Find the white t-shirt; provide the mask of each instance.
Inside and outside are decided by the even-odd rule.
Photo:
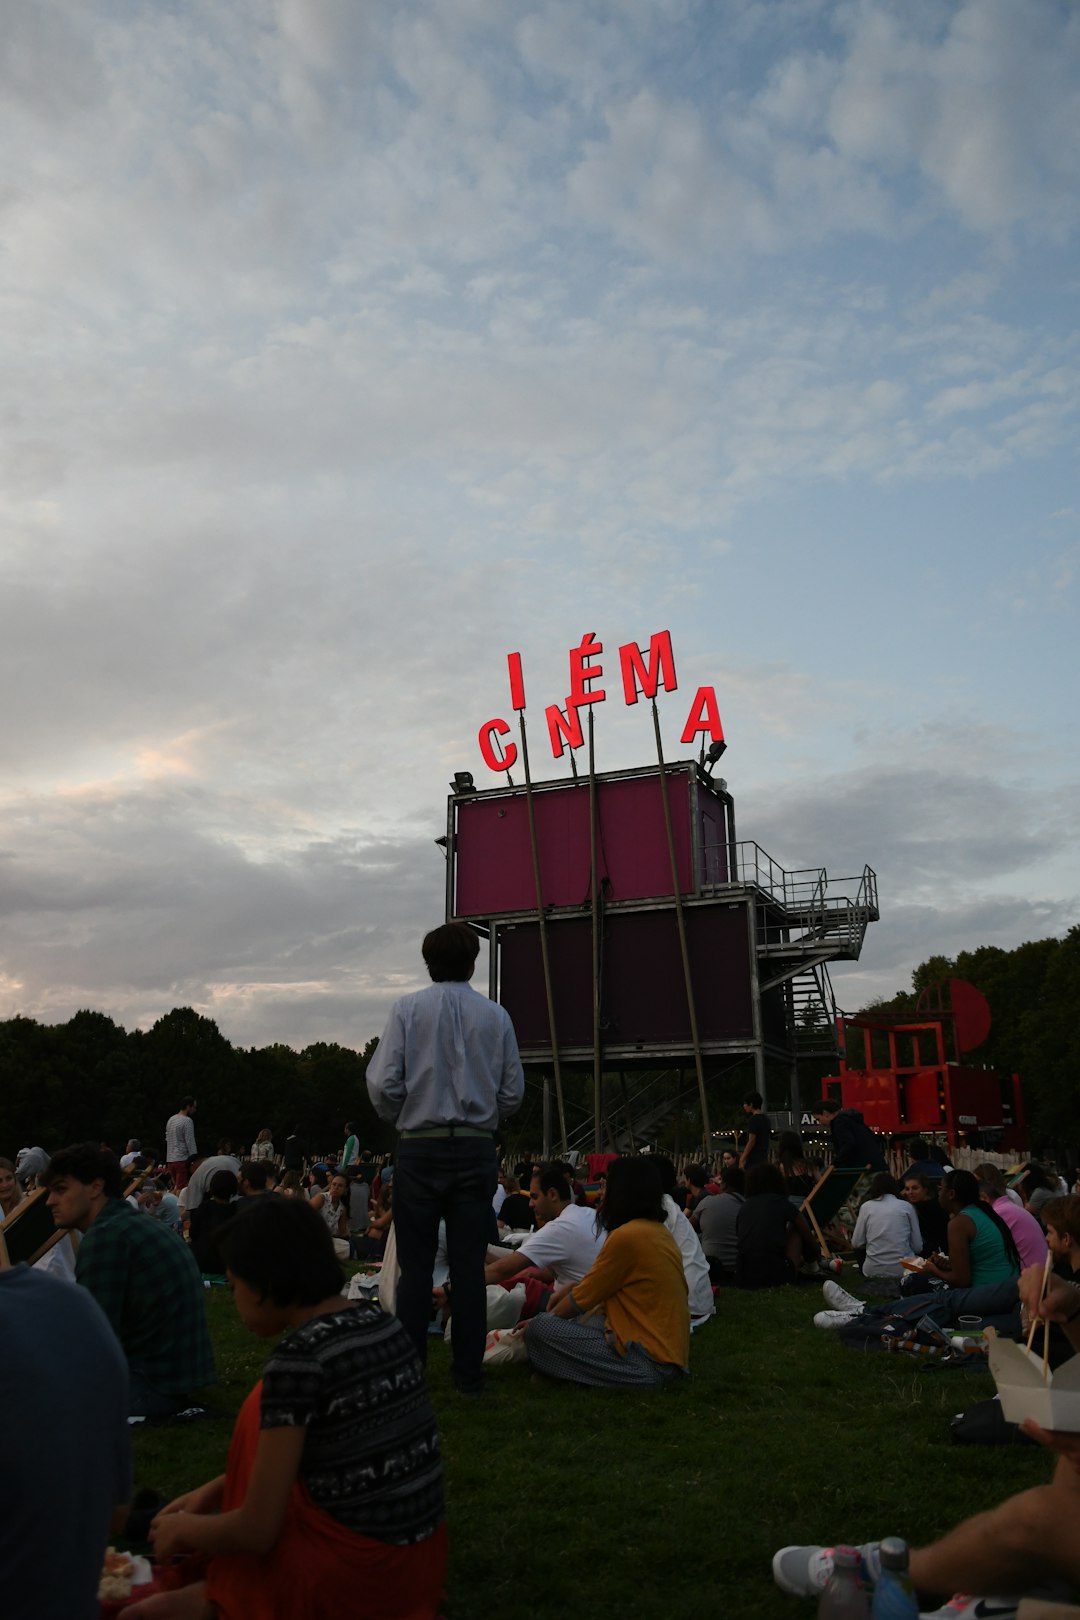
[[[690,1315],[694,1321],[711,1316],[716,1309],[707,1261],[699,1237],[687,1218],[669,1195],[665,1193],[663,1202],[665,1211],[665,1224],[680,1250],[687,1285]]]
[[[519,1255],[525,1256],[530,1265],[547,1268],[552,1271],[557,1284],[580,1282],[591,1268],[608,1234],[601,1228],[598,1232],[595,1209],[570,1203],[564,1208],[559,1215],[528,1236],[518,1249]]]
[[[903,1271],[900,1261],[906,1256],[918,1255],[921,1251],[922,1241],[917,1215],[910,1204],[889,1193],[877,1199],[868,1200],[861,1206],[852,1237],[852,1247],[867,1249],[862,1273],[869,1277],[899,1277]]]

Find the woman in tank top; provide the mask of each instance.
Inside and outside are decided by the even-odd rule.
[[[927,1259],[926,1271],[941,1278],[953,1287],[977,1287],[1018,1277],[1021,1269],[1019,1258],[1011,1232],[998,1214],[981,1200],[979,1183],[971,1172],[956,1169],[943,1177],[939,1194],[940,1204],[950,1219],[947,1232],[948,1258],[946,1265]]]

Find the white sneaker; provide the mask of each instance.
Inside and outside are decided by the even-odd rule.
[[[920,1620],[1016,1620],[1020,1598],[1014,1597],[985,1597],[957,1594],[948,1603],[936,1610],[925,1612],[920,1616]]]
[[[833,1574],[835,1548],[814,1546],[789,1546],[780,1549],[773,1557],[772,1564],[774,1579],[779,1588],[789,1595],[799,1597],[812,1597],[822,1592]],[[858,1576],[860,1586],[872,1586],[880,1574],[879,1542],[871,1542],[858,1548],[862,1559]]]
[[[835,1310],[841,1310],[852,1313],[861,1313],[865,1307],[865,1303],[833,1281],[826,1281],[823,1285],[823,1295],[826,1305]]]
[[[862,1314],[861,1311],[831,1310],[825,1310],[815,1314],[813,1320],[815,1326],[824,1329],[835,1330],[855,1321]]]

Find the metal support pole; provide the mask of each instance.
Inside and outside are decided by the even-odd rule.
[[[594,1152],[602,1152],[602,1126],[603,1100],[600,1020],[601,1010],[600,961],[600,921],[598,900],[597,845],[597,789],[595,764],[593,708],[590,704],[588,712],[590,859],[590,884],[592,927],[592,1003],[593,1025],[593,1100],[594,1122],[593,1140]]]
[[[673,892],[693,1050],[697,1077],[706,1156],[711,1152],[711,1130],[695,1004],[678,869],[672,826],[657,704],[654,697],[651,703],[659,771],[662,805],[668,846]]]
[[[551,1157],[551,1091],[549,1078],[545,1073],[542,1083],[542,1156],[545,1162],[549,1161]]]
[[[529,764],[525,720],[523,711],[519,716],[522,762],[525,780],[527,811],[534,875],[538,921],[549,1030],[559,1123],[560,1142],[563,1153],[567,1151],[567,1134],[548,945],[535,820],[531,774]]]

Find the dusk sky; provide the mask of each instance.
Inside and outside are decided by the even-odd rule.
[[[660,701],[669,758],[697,685],[716,686],[740,831],[786,866],[879,872],[881,912],[858,963],[832,975],[845,1009],[903,987],[926,956],[1059,935],[1080,920],[1078,680],[1080,308],[1080,9],[1069,0],[550,0],[228,0],[38,0],[8,8],[1,37],[0,657],[3,673],[0,885],[0,1013],[56,1022],[87,1006],[142,1028],[177,1004],[206,1012],[235,1044],[363,1042],[380,1031],[390,999],[420,983],[419,937],[442,918],[446,784],[456,769],[494,787],[476,746],[481,722],[509,712],[506,653],[523,654],[535,776],[566,775],[547,749],[542,707],[567,695],[568,651],[590,630],[602,641],[608,699],[596,716],[599,769],[648,764],[654,747],[647,709],[618,695],[617,645],[670,629],[680,688]]]

